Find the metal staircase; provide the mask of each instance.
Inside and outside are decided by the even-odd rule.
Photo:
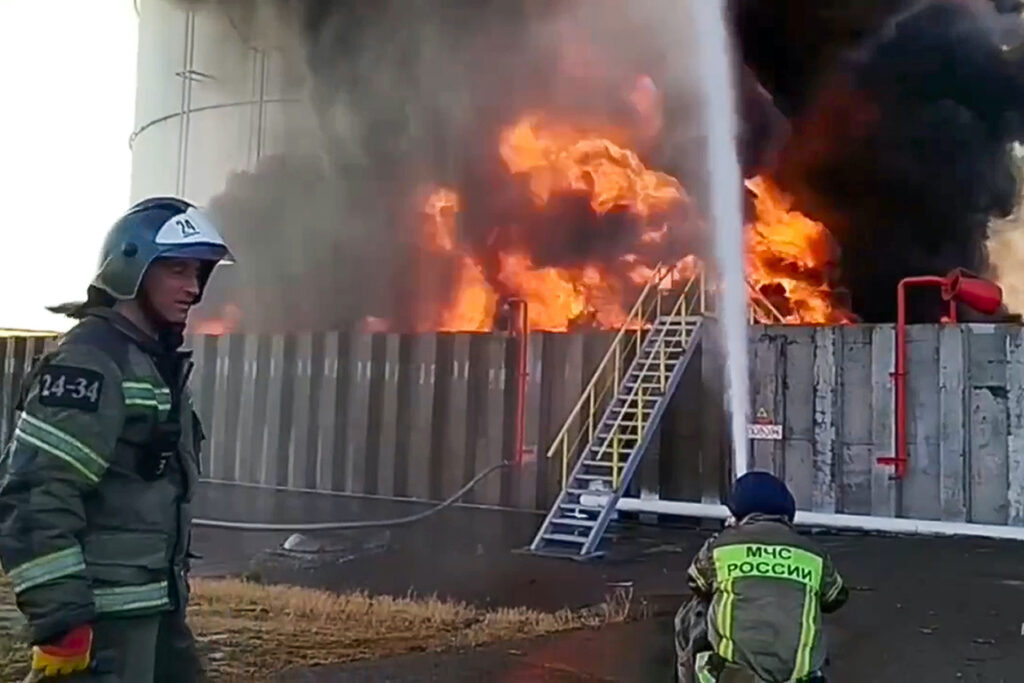
[[[702,337],[704,317],[714,317],[715,287],[707,287],[703,265],[695,261],[685,278],[678,269],[657,268],[546,454],[546,458],[561,457],[562,490],[528,549],[535,554],[582,559],[599,556],[598,546],[617,506],[648,446],[662,416]],[[785,324],[786,318],[748,281],[750,323]]]
[[[659,269],[639,298],[628,318],[546,456],[561,455],[563,488],[529,548],[532,553],[584,559],[601,554],[596,550],[621,496],[628,485],[697,346],[702,328],[704,301],[703,272],[698,269],[679,287],[676,273]]]

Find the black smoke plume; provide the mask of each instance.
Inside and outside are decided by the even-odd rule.
[[[676,4],[657,0],[638,0],[626,6],[559,1],[431,0],[267,2],[254,4],[296,26],[310,77],[308,95],[317,123],[320,154],[300,157],[290,153],[264,158],[252,172],[237,174],[211,203],[240,259],[233,272],[225,270],[204,307],[213,315],[226,301],[240,306],[245,330],[335,329],[356,324],[368,316],[390,320],[393,329],[413,329],[451,294],[456,264],[424,263],[418,252],[420,213],[427,191],[440,185],[455,189],[460,196],[459,241],[479,255],[528,240],[535,266],[571,267],[597,260],[616,261],[641,226],[632,215],[609,215],[598,223],[581,196],[560,197],[540,216],[533,210],[526,183],[513,182],[498,154],[500,132],[527,112],[540,111],[556,119],[629,127],[639,125],[628,95],[639,74],[649,74],[664,96],[663,125],[657,140],[639,149],[648,166],[676,175],[699,200],[703,181],[702,138],[694,123],[697,111],[687,35],[658,26],[664,10]],[[650,264],[703,249],[685,206],[673,217],[673,236],[658,253],[642,254]],[[186,2],[190,8],[226,12],[244,35],[268,33],[254,17],[243,18],[245,2]],[[757,110],[763,93],[748,86],[747,109]],[[481,259],[496,291],[505,294],[493,278],[498,263]],[[775,119],[761,112],[757,129],[768,130]]]
[[[958,266],[982,273],[988,271],[984,243],[990,219],[1010,215],[1018,195],[1010,144],[1024,135],[1024,62],[1003,48],[1006,42],[1019,40],[1020,18],[997,11],[1019,11],[1018,3],[992,3],[951,0],[936,2],[810,0],[801,2],[748,2],[735,9],[746,59],[792,121],[793,131],[782,151],[774,174],[781,185],[797,196],[800,209],[829,226],[841,249],[841,279],[851,292],[854,311],[867,321],[893,321],[896,314],[896,287],[900,278],[917,275],[941,275]],[[918,321],[935,321],[943,309],[936,293],[921,293],[912,298],[911,314]]]

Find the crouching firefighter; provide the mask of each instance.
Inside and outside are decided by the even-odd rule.
[[[688,583],[694,597],[678,611],[675,622],[678,680],[688,683],[752,683],[823,682],[826,650],[820,614],[834,612],[845,603],[849,594],[828,555],[794,530],[795,500],[784,483],[769,473],[754,470],[737,479],[728,504],[732,517],[723,531],[706,542],[688,569]]]
[[[89,287],[87,302],[53,308],[80,321],[58,341],[56,348],[38,359],[22,386],[15,427],[0,462],[0,560],[28,624],[33,680],[72,675],[73,680],[141,683],[202,681],[202,667],[184,614],[189,595],[190,504],[199,474],[199,450],[204,436],[186,387],[192,365],[190,353],[182,350],[184,326],[217,263],[233,258],[212,222],[195,207],[175,198],[152,198],[134,205],[110,230],[103,245],[98,272]]]

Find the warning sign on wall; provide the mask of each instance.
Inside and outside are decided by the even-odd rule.
[[[782,425],[774,424],[769,424],[756,423],[747,425],[747,431],[748,439],[755,440],[782,440],[783,436],[783,432]]]

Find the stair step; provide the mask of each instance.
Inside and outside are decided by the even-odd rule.
[[[560,524],[577,527],[588,528],[596,526],[597,521],[589,519],[577,519],[571,518],[559,517],[550,519],[550,524]]]
[[[578,479],[594,481],[605,481],[609,482],[614,481],[612,477],[608,475],[579,474],[578,474],[573,476],[573,479]]]
[[[628,402],[624,405],[612,406],[604,422],[604,426],[612,424],[619,419],[623,419],[634,420],[640,417],[646,421],[654,414],[653,406],[647,406],[648,410],[639,410]]]
[[[615,463],[595,460],[582,460],[580,464],[587,466],[614,467],[616,466]],[[621,462],[617,464],[620,468],[624,463]],[[597,450],[592,448],[590,452],[597,452]]]
[[[607,454],[610,458],[608,460],[601,459],[601,460],[590,459],[585,462],[599,466],[613,467],[614,466],[611,460],[612,455],[611,448],[603,449],[596,447],[592,447],[588,451],[595,455]],[[626,458],[628,457],[628,452],[624,451],[620,453],[619,465],[620,467],[624,466]]]
[[[627,381],[620,386],[620,393],[616,395],[616,399],[623,399],[630,398],[634,399],[641,398],[656,398],[661,395],[662,388],[659,381],[645,382],[639,384],[639,390],[636,382]]]
[[[661,375],[671,375],[670,366],[673,367],[678,363],[666,357],[665,373],[661,372],[660,362],[656,359],[651,362],[650,367],[635,369],[624,376],[623,381],[627,381],[646,380],[651,381],[660,380]]]
[[[659,372],[660,368],[653,365],[649,368],[632,371],[625,376],[623,382],[635,382],[639,380],[658,381],[663,374]],[[671,374],[666,366],[665,376]]]
[[[542,535],[542,539],[546,540],[577,544],[582,545],[587,542],[587,536],[579,536],[566,534],[552,533],[547,533]]]
[[[615,398],[638,398],[657,397],[651,392],[662,392],[662,386],[660,380],[652,377],[642,379],[648,380],[637,383],[634,377],[627,379],[620,387],[620,391]]]
[[[579,496],[586,495],[598,496],[610,493],[606,491],[599,491],[586,489],[566,488],[563,492],[570,494]],[[599,508],[593,508],[596,509],[601,509]]]
[[[631,389],[639,383],[642,386],[652,388],[660,388],[661,384],[661,378],[657,372],[647,372],[645,373],[632,373],[624,377],[620,387],[624,386]],[[667,372],[664,374],[668,375],[672,373]]]
[[[611,406],[604,422],[613,421],[621,417],[634,418],[638,416],[643,417],[645,420],[655,413],[654,406],[637,405],[637,398],[628,399],[622,399],[623,404]]]
[[[632,384],[628,385],[623,385],[620,391],[613,400],[626,400],[633,401],[651,399],[659,399],[663,394],[662,387],[658,384],[651,383],[638,386]]]
[[[613,400],[618,401],[635,401],[638,399],[644,401],[658,401],[661,397],[661,393],[655,394],[650,392],[660,392],[661,388],[660,384],[649,384],[641,385],[643,393],[638,392],[634,394],[633,391],[636,386],[635,384],[626,384],[622,385],[629,393],[617,395]]]
[[[639,396],[639,392],[635,395],[625,395],[619,394],[612,400],[617,401],[635,401],[639,399],[643,401],[656,401],[660,399],[660,394],[654,395],[647,393]],[[660,384],[647,384],[642,386],[646,389],[661,391]],[[622,386],[632,392],[632,389],[637,385],[633,384],[623,384]]]
[[[583,512],[596,514],[600,514],[603,509],[601,506],[585,506],[578,503],[567,503],[563,502],[558,504],[558,507],[564,510]]]

